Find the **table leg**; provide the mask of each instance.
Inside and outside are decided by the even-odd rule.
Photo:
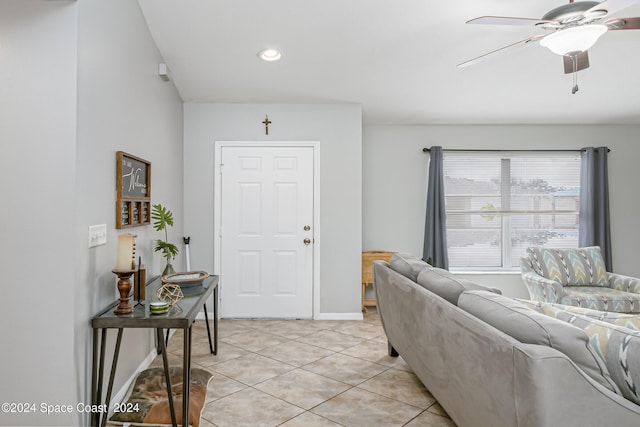
[[[156,334],[158,341],[163,360],[163,364],[169,404],[172,426],[177,427],[177,423],[174,404],[172,388],[171,384],[170,373],[168,363],[168,358],[162,332],[162,328],[156,328]]]
[[[103,329],[102,330],[100,344],[100,353],[98,377],[97,390],[96,392],[97,400],[100,403],[102,400],[102,389],[104,378],[104,365],[106,350],[106,340],[107,328]]]
[[[211,334],[209,323],[209,321],[206,304],[204,304],[203,307],[204,308],[205,322],[207,329],[208,338],[210,350],[210,353],[215,354],[214,351],[212,343]]]
[[[98,355],[98,329],[93,328],[93,332],[92,353],[92,364],[91,387],[91,401],[92,405],[99,405],[97,389]],[[92,427],[97,427],[99,417],[98,416],[98,411],[91,412],[90,422]]]
[[[99,405],[102,401],[102,389],[104,378],[104,366],[106,342],[106,337],[107,329],[102,329],[100,344],[100,353],[98,369],[98,376],[96,394],[96,401]],[[95,421],[95,425],[100,427],[100,416],[97,412],[93,414]]]
[[[189,399],[190,389],[190,379],[191,357],[191,349],[192,327],[190,326],[182,332],[184,336],[183,343],[183,411],[182,426],[188,426]]]
[[[214,315],[214,336],[215,348],[213,352],[214,355],[217,355],[218,345],[218,291],[219,287],[217,285],[216,287],[213,294],[214,304],[213,317]]]
[[[111,370],[107,391],[105,403],[107,408],[109,408],[115,375],[122,337],[123,333],[123,329],[119,327],[118,332]],[[106,425],[108,411],[104,411],[102,419],[102,425]]]
[[[362,283],[362,310],[363,314],[367,314],[368,311],[365,305],[365,299],[366,283]]]

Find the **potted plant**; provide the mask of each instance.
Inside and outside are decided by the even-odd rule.
[[[168,237],[167,226],[173,226],[173,213],[160,204],[156,204],[152,206],[151,217],[153,221],[153,225],[156,231],[160,231],[164,230],[165,234],[165,241],[157,239],[155,244],[154,251],[162,251],[163,255],[167,262],[167,264],[162,274],[163,275],[171,274],[175,272],[171,264],[171,260],[178,254],[179,250],[174,244],[168,242]]]

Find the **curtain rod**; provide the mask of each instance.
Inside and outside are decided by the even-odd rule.
[[[492,149],[443,149],[443,151],[460,152],[583,152],[584,149],[547,149],[549,150],[541,149],[514,149],[510,150]],[[424,152],[430,152],[430,148],[425,147],[421,150]],[[607,152],[612,151],[608,147]]]

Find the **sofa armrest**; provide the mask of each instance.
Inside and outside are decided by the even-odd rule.
[[[609,287],[620,291],[632,293],[640,293],[640,279],[632,277],[614,273],[608,272],[609,280]]]
[[[516,425],[524,427],[563,426],[594,426],[599,425],[636,427],[640,418],[640,406],[600,385],[574,364],[567,356],[547,346],[528,344],[518,344],[514,350],[515,394],[518,401],[518,419]]]
[[[531,271],[530,272],[522,273],[522,279],[529,292],[531,298],[534,300],[552,303],[558,303],[562,297],[566,296],[563,286],[559,283],[541,276]]]

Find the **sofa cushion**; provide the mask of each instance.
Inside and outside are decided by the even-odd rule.
[[[608,286],[608,277],[604,261],[599,247],[595,246],[591,247],[562,249],[545,247],[531,247],[527,248],[527,252],[536,273],[544,277],[562,284],[572,286],[600,286],[604,287]]]
[[[460,295],[458,306],[464,310],[523,343],[543,345],[551,347],[563,353],[587,374],[597,382],[613,392],[620,392],[610,377],[605,363],[592,348],[589,344],[589,338],[583,330],[567,323],[535,311],[512,299],[486,291],[466,291]]]
[[[624,313],[636,313],[640,312],[640,294],[625,292],[606,287],[594,286],[566,286],[562,288],[566,294],[560,298],[558,302],[563,305],[572,305],[602,311],[608,311]]]
[[[390,268],[415,282],[419,273],[426,268],[431,268],[431,266],[424,261],[410,254],[397,252],[391,258],[389,264]]]
[[[543,313],[580,328],[588,335],[590,346],[596,351],[605,362],[611,377],[619,388],[624,397],[640,405],[640,331],[619,326],[555,307],[547,305],[542,307]]]
[[[443,298],[453,304],[457,305],[460,295],[467,290],[483,290],[493,292],[497,294],[502,294],[499,289],[487,287],[483,285],[467,280],[459,278],[447,271],[437,268],[429,268],[421,271],[417,278],[417,283],[425,288]]]

